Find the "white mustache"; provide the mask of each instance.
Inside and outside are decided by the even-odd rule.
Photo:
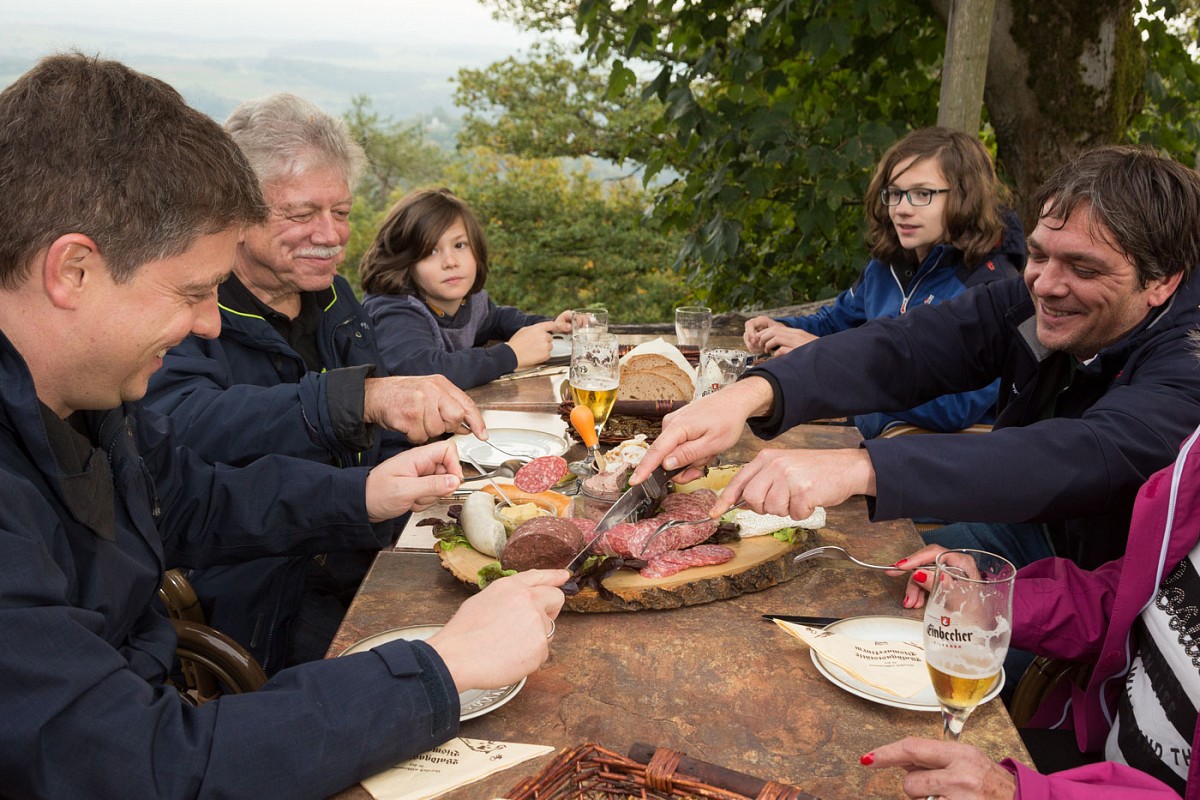
[[[331,247],[315,247],[303,248],[297,251],[297,255],[301,257],[311,257],[327,259],[332,258],[342,253],[345,248],[342,246],[335,246]]]

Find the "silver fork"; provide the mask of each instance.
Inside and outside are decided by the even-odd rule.
[[[495,481],[490,473],[484,474],[486,472],[468,453],[464,452],[461,455],[479,472],[485,477],[487,481],[495,490],[503,501],[509,506],[514,506],[514,504]]]
[[[499,452],[514,458],[519,459],[524,463],[532,460],[530,456],[521,454],[513,453],[502,448],[490,440],[483,440],[479,440]],[[460,426],[470,434],[474,436],[476,435],[474,431],[470,429],[465,422],[460,422]]]
[[[651,535],[647,539],[643,545],[638,555],[639,559],[644,554],[650,543],[662,533],[670,528],[682,525],[696,524],[713,521],[718,521],[708,517],[694,519],[670,520],[659,525]],[[742,507],[745,501],[744,500],[736,503],[728,509],[731,511]]]
[[[828,545],[809,550],[795,556],[792,560],[793,565],[814,558],[828,558],[848,560],[859,566],[869,569],[887,571],[896,570],[895,565],[876,565],[859,560],[842,547],[833,545]]]

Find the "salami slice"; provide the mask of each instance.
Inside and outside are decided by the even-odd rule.
[[[514,482],[518,489],[530,493],[536,493],[548,490],[560,481],[566,474],[568,470],[568,462],[560,456],[543,456],[534,459],[525,464],[515,473]]]
[[[685,550],[668,551],[656,557],[638,572],[641,576],[650,579],[664,578],[693,567],[714,565],[724,563],[732,559],[735,554],[732,549],[721,545],[701,545]]]
[[[678,525],[668,529],[652,539],[650,538],[659,525],[669,519],[678,518],[673,515],[661,515],[651,520],[654,524],[638,541],[629,543],[636,557],[648,560],[668,551],[686,549],[703,542],[715,533],[718,526],[717,522],[701,516],[695,524]],[[684,519],[694,519],[691,517],[677,517]]]
[[[628,558],[632,555],[630,548],[630,540],[636,533],[636,524],[627,522],[615,525],[604,534],[603,541],[603,552],[608,552]]]

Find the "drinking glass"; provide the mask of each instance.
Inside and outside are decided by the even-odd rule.
[[[711,308],[700,306],[682,306],[675,309],[675,323],[677,343],[682,348],[686,347],[701,349],[706,345],[712,322],[712,313]]]
[[[1012,595],[1016,570],[1012,563],[1002,557],[980,550],[958,549],[943,552],[936,558],[933,588],[927,603],[924,619],[924,646],[927,665],[943,716],[944,739],[958,741],[967,718],[998,680],[1011,637]]]
[[[701,398],[735,382],[745,370],[749,362],[750,354],[743,350],[728,348],[708,348],[701,351],[697,370],[696,385],[693,400]]]
[[[602,333],[584,333],[572,337],[572,349],[569,372],[569,384],[575,404],[589,407],[593,415],[598,437],[609,417],[618,392],[620,370],[618,337],[614,334]],[[586,467],[585,472],[592,472],[591,467]],[[572,464],[572,470],[579,474],[574,468],[577,464]]]
[[[572,336],[578,335],[582,333],[608,333],[608,312],[606,308],[596,307],[594,308],[585,308],[573,309],[571,313]]]

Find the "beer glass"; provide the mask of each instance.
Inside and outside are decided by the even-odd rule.
[[[571,313],[572,336],[587,333],[608,333],[608,313],[607,309],[600,307],[573,309]]]
[[[693,400],[699,399],[735,382],[744,372],[749,362],[750,354],[743,350],[728,348],[707,348],[701,351],[697,372],[696,383]]]
[[[592,411],[598,437],[609,416],[618,392],[620,372],[619,363],[619,346],[617,336],[613,334],[584,333],[572,337],[572,349],[569,372],[569,384],[575,404],[588,407]]]
[[[699,306],[682,306],[675,309],[675,323],[677,343],[681,350],[688,348],[698,350],[704,348],[707,342],[712,323],[712,312],[710,308]]]
[[[957,742],[968,717],[998,680],[1011,638],[1012,594],[1016,570],[1012,563],[1001,557],[981,550],[959,549],[942,552],[936,559],[932,590],[927,603],[924,619],[925,659],[942,712],[944,739]]]

